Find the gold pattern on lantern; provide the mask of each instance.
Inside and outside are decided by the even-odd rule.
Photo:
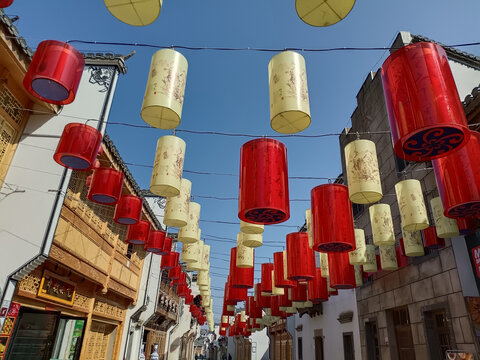
[[[187,224],[189,213],[189,208],[192,182],[182,177],[181,182],[180,191],[179,195],[167,198],[165,208],[164,218],[163,223],[170,227],[177,227],[179,228],[184,226]]]
[[[363,285],[362,273],[362,269],[360,265],[354,265],[354,266],[355,275],[356,287],[359,287]]]
[[[187,263],[187,270],[192,271],[198,271],[203,270],[203,264],[202,266],[204,247],[206,246],[203,241],[199,240],[198,242],[197,240],[198,246],[198,259],[200,259],[196,262],[193,262]],[[184,242],[183,246],[187,245]]]
[[[351,202],[359,204],[370,204],[378,201],[383,197],[375,143],[369,140],[362,140],[358,139],[346,145],[344,150],[348,184],[349,196]]]
[[[297,133],[304,130],[309,126],[311,122],[309,101],[305,60],[300,54],[292,51],[285,51],[276,55],[271,59],[268,67],[269,77],[270,103],[270,111],[271,125],[272,129],[280,133],[290,134],[291,133]]]
[[[197,285],[200,286],[208,286],[209,271],[207,270],[199,270],[197,276]]]
[[[430,200],[430,202],[435,224],[437,236],[440,238],[449,238],[459,236],[459,231],[457,221],[454,219],[448,218],[444,215],[444,211],[440,196]]]
[[[311,216],[311,209],[307,209],[306,212],[306,222],[308,238],[309,246],[311,249],[313,246],[313,232]]]
[[[413,179],[409,179],[398,182],[395,186],[396,194],[401,217],[402,229],[409,231],[425,230],[429,225],[427,213],[421,186],[420,181]]]
[[[236,262],[236,266],[240,268],[253,268],[254,266],[254,249],[250,247],[243,245],[242,235],[244,234],[238,232],[237,237],[237,243]]]
[[[355,229],[355,237],[356,249],[350,252],[349,253],[349,260],[351,265],[363,265],[366,261],[366,247],[365,249],[366,244],[365,239],[364,230],[360,229]]]
[[[170,49],[163,49],[158,51],[153,55],[141,112],[142,119],[148,124],[156,128],[165,129],[171,129],[175,128],[180,124],[185,91],[188,63],[185,57],[177,51]]]
[[[303,22],[309,25],[317,27],[324,27],[332,25],[344,19],[350,12],[355,4],[355,0],[296,0],[295,5],[297,14]]]
[[[424,256],[425,252],[424,251],[424,247],[421,232],[417,231],[412,232],[410,231],[402,230],[404,250],[406,256],[413,257],[420,256]]]
[[[163,0],[131,0],[127,1],[109,0],[104,0],[105,5],[110,13],[119,20],[127,24],[134,26],[145,26],[154,22],[158,17],[161,11]]]
[[[366,255],[367,261],[363,266],[363,271],[369,273],[377,272],[378,270],[375,248],[375,246],[373,245],[370,244],[366,245]]]
[[[375,245],[395,245],[395,239],[393,222],[391,212],[390,205],[386,204],[376,204],[369,207],[369,211],[372,230],[373,241]]]
[[[202,259],[201,270],[208,270],[210,266],[210,245],[208,245],[204,244],[203,249],[202,255]],[[210,286],[210,281],[209,284]]]
[[[247,222],[241,221],[240,222],[240,231],[245,234],[263,234],[264,230],[264,225],[260,224],[252,224]]]
[[[186,226],[179,228],[178,237],[178,241],[185,243],[192,243],[198,240],[198,235],[200,215],[201,205],[195,202],[190,202],[189,209],[189,214]]]
[[[384,270],[394,270],[398,269],[398,265],[397,260],[395,246],[393,245],[381,245],[383,246],[379,246],[380,260],[381,264],[381,269]]]
[[[321,276],[324,278],[329,278],[329,273],[328,254],[326,253],[320,253],[320,258]]]
[[[158,139],[154,164],[150,186],[150,191],[154,194],[166,197],[171,197],[179,195],[180,192],[186,144],[183,140],[175,136],[166,135]]]
[[[275,286],[275,281],[274,270],[271,271],[272,277],[272,291],[271,295],[274,296],[280,295],[284,295],[284,289]]]
[[[200,261],[200,255],[201,257],[200,248],[200,243],[197,241],[193,243],[184,243],[182,247],[181,260],[187,263],[195,263]]]

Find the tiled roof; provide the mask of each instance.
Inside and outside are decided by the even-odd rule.
[[[465,112],[467,115],[480,106],[480,85],[478,86],[477,86],[472,90],[471,94],[467,95],[463,101],[463,105],[465,110]]]

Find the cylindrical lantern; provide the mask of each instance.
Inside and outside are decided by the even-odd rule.
[[[403,246],[404,251],[405,255],[409,257],[422,256],[424,255],[424,249],[421,232],[417,231],[412,232],[403,230],[402,231],[403,238],[400,239],[400,242]]]
[[[394,245],[380,245],[379,248],[381,266],[382,270],[394,270],[398,269],[397,257],[396,256],[396,250]]]
[[[308,299],[315,303],[326,301],[328,300],[328,295],[327,282],[326,278],[321,276],[321,268],[315,268],[315,276],[313,280],[308,283]]]
[[[376,204],[369,207],[370,220],[372,229],[373,241],[375,246],[386,245],[395,245],[395,238],[393,222],[391,212],[390,205],[386,204]]]
[[[210,245],[208,245],[204,244],[203,247],[201,265],[201,269],[199,270],[209,270],[210,266]]]
[[[329,2],[322,0],[295,0],[296,12],[300,19],[307,24],[316,27],[324,27],[332,25],[344,19],[350,12],[355,4],[355,0],[337,0],[333,2]]]
[[[161,253],[161,254],[166,255],[170,254],[170,253],[172,249],[172,245],[173,241],[172,237],[170,237],[166,236],[164,242],[163,249]]]
[[[209,275],[209,271],[207,270],[199,270],[197,274],[197,282],[198,286],[204,286],[208,285]]]
[[[158,230],[150,230],[148,240],[145,246],[145,251],[156,253],[156,254],[163,255],[165,236],[166,238],[166,232]]]
[[[270,108],[271,128],[277,132],[287,134],[297,133],[303,131],[310,125],[311,121],[305,60],[301,54],[291,51],[283,51],[272,58],[269,63],[268,68],[269,78]]]
[[[272,270],[272,296],[284,295],[284,289],[275,285],[275,270]]]
[[[320,257],[321,275],[322,277],[327,278],[329,277],[329,273],[328,254],[326,253],[320,253]]]
[[[247,294],[248,289],[246,288],[235,288],[233,287],[227,282],[225,289],[226,289],[226,293],[228,294],[227,298],[230,305],[233,305],[239,302],[244,301],[246,300],[248,295]]]
[[[355,287],[355,274],[353,266],[349,262],[349,257],[348,253],[345,252],[341,253],[329,253],[328,256],[329,262],[330,282],[330,286],[335,289],[350,289]]]
[[[354,203],[361,204],[370,204],[378,201],[383,197],[375,143],[369,140],[361,140],[359,139],[351,142],[345,146],[344,152],[345,154],[345,162],[347,173],[349,196],[350,200]]]
[[[197,241],[193,243],[184,243],[182,247],[181,260],[187,263],[196,263],[200,261],[201,253],[202,248],[200,247],[200,243],[201,242]]]
[[[189,214],[186,226],[180,228],[178,234],[178,241],[185,243],[192,243],[198,241],[198,233],[200,217],[201,205],[195,202],[190,202],[189,207]]]
[[[457,151],[453,152],[442,158],[432,161],[438,189],[443,205],[445,215],[452,218],[457,218],[470,216],[475,217],[480,217],[480,163],[478,160],[480,157],[480,134],[472,131],[470,139],[466,145]]]
[[[311,209],[307,209],[306,212],[306,222],[308,238],[310,248],[313,248],[313,231],[312,222]]]
[[[272,224],[284,222],[290,218],[288,180],[287,157],[286,148],[284,144],[276,140],[268,138],[260,138],[248,142],[243,145],[241,149],[240,165],[239,204],[238,216],[241,220],[252,223],[261,224]]]
[[[423,230],[423,239],[424,247],[429,249],[432,250],[437,250],[443,248],[445,245],[445,240],[441,238],[438,237],[435,230],[435,226],[434,228],[433,226]]]
[[[477,228],[477,222],[476,218],[468,217],[464,217],[466,218],[458,218],[456,219],[459,230],[460,235],[464,236],[469,235],[475,232]]]
[[[361,266],[359,265],[354,265],[355,276],[356,286],[357,287],[361,286],[363,285],[362,270]]]
[[[203,241],[199,240],[196,242],[192,244],[198,244],[195,246],[198,246],[197,251],[197,261],[195,261],[187,262],[187,267],[189,271],[198,271],[203,270],[203,263],[202,265],[203,258],[203,254],[205,245]],[[183,246],[189,245],[191,244],[185,244],[184,242]]]
[[[349,260],[351,265],[363,265],[366,261],[366,247],[365,249],[366,244],[365,239],[364,230],[360,229],[354,229],[355,235],[356,250],[349,252]]]
[[[285,291],[284,295],[279,296],[279,309],[282,311],[286,311],[287,308],[292,306],[292,301],[290,300],[288,295],[289,289],[285,289]]]
[[[125,225],[130,225],[135,224],[140,220],[143,203],[143,199],[139,197],[132,195],[126,195],[121,197],[116,207],[114,215],[114,221],[120,224]]]
[[[310,281],[315,275],[315,264],[314,251],[309,246],[307,233],[301,232],[289,233],[286,238],[287,254],[287,276],[289,280],[300,281]]]
[[[260,233],[256,234],[249,234],[241,232],[242,243],[243,245],[252,248],[258,247],[262,245],[263,241],[263,234]],[[262,226],[263,229],[263,225],[259,225],[251,224],[257,226]]]
[[[352,206],[348,196],[348,189],[345,185],[337,184],[326,184],[315,187],[311,192],[312,218],[313,226],[314,246],[315,250],[323,252],[350,251],[355,249],[355,238],[354,234]]]
[[[397,262],[399,268],[402,268],[408,265],[408,258],[405,254],[401,244],[400,244],[395,247]]]
[[[366,255],[367,261],[363,266],[363,271],[367,273],[373,273],[378,271],[377,259],[376,258],[375,246],[367,243],[366,248]]]
[[[262,282],[261,284],[262,292],[269,293],[273,292],[272,291],[272,278],[271,273],[274,268],[274,264],[272,263],[263,263],[261,267],[261,278]]]
[[[179,256],[181,255],[177,252],[172,251],[169,255],[162,256],[161,261],[161,268],[165,270],[168,270],[178,265],[179,261]]]
[[[294,286],[294,282],[289,280],[285,280],[284,271],[284,264],[283,253],[282,251],[280,252],[275,252],[274,255],[274,274],[275,276],[274,280],[276,287],[285,288],[289,288]]]
[[[238,256],[238,247],[231,248],[230,269],[230,284],[232,287],[243,288],[253,288],[254,284],[254,267],[246,268],[247,267],[242,268],[238,266],[237,262]]]
[[[434,219],[437,236],[440,238],[449,238],[459,236],[459,231],[457,223],[455,219],[448,218],[444,215],[444,211],[441,199],[439,196],[430,200],[430,202]]]
[[[428,42],[418,42],[406,46],[392,53],[382,65],[382,77],[384,92],[394,146],[394,151],[398,157],[408,160],[422,162],[442,157],[456,148],[465,145],[469,139],[470,135],[463,107],[459,97],[446,52],[440,45]]]
[[[187,225],[189,214],[189,208],[191,192],[191,188],[192,184],[189,180],[183,178],[181,179],[180,192],[178,196],[168,197],[166,203],[163,223],[170,227],[176,227],[180,228]]]
[[[70,123],[65,126],[53,157],[56,162],[65,167],[76,170],[87,170],[93,168],[97,155],[101,146],[102,138],[102,134],[95,128],[85,124],[77,123]]]
[[[72,46],[66,43],[54,40],[47,40],[41,42],[38,46],[33,57],[23,81],[24,86],[29,93],[39,99],[45,102],[60,105],[65,105],[73,102],[78,88],[85,64],[83,55]]]
[[[147,242],[150,229],[150,222],[145,220],[141,220],[136,224],[130,225],[128,228],[126,242],[130,244],[137,245],[142,245]]]
[[[245,234],[263,234],[264,230],[264,225],[258,224],[254,224],[242,221],[240,221],[240,231]],[[254,247],[256,246],[252,246],[250,247]],[[246,245],[249,246],[251,245]]]
[[[176,266],[168,271],[168,278],[174,280],[180,279],[180,274],[182,273],[182,269],[181,266]],[[181,284],[181,282],[177,283],[174,284]]]
[[[180,193],[182,176],[186,145],[185,141],[175,136],[166,135],[158,139],[156,152],[150,187],[150,191],[154,194],[161,196],[168,197],[178,196]]]
[[[237,241],[236,262],[236,266],[239,268],[253,268],[254,266],[254,249],[250,247],[243,245],[242,238],[242,233],[238,233],[237,236]]]
[[[92,182],[88,192],[87,198],[92,201],[98,203],[108,205],[113,205],[117,203],[121,195],[124,175],[122,171],[116,170],[112,168],[101,168],[94,170],[93,175]]]
[[[5,8],[10,6],[13,2],[13,0],[1,0],[0,3],[0,8]]]
[[[133,26],[145,26],[154,22],[159,16],[161,9],[163,0],[147,0],[135,1],[119,2],[115,0],[103,0],[108,10],[114,17],[123,22]]]
[[[329,295],[330,296],[334,296],[338,295],[338,289],[334,289],[330,287],[330,279],[328,276],[327,281],[327,287]]]
[[[396,194],[401,217],[402,229],[409,231],[415,231],[422,230],[429,227],[428,218],[420,181],[415,179],[409,179],[398,182],[395,186]]]
[[[171,129],[175,128],[180,124],[185,91],[188,63],[185,57],[177,51],[170,49],[163,49],[158,51],[153,55],[147,84],[141,112],[141,117],[145,122],[154,127],[164,129]]]
[[[307,291],[307,284],[298,282],[296,286],[290,289],[291,291],[291,299],[293,303],[297,302],[298,303],[302,303],[308,300]]]

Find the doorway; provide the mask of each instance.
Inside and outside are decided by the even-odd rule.
[[[429,347],[431,358],[444,358],[446,351],[453,348],[450,330],[447,318],[447,314],[444,308],[424,312],[425,326],[426,330],[427,342]]]
[[[324,360],[324,349],[323,336],[316,336],[314,337],[315,355],[315,360]]]
[[[365,324],[365,333],[367,349],[367,360],[380,360],[380,351],[379,346],[378,329],[377,324],[375,320],[371,321],[367,321]]]
[[[393,319],[393,323],[395,331],[396,342],[397,346],[398,358],[400,360],[415,360],[415,353],[411,328],[410,322],[409,318],[408,307],[400,307],[392,310]]]

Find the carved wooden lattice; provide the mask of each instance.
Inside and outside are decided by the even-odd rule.
[[[106,360],[108,349],[109,341],[115,326],[108,324],[95,321],[92,321],[90,330],[87,341],[85,352],[85,360]]]
[[[16,124],[20,126],[22,122],[26,111],[22,110],[22,106],[12,93],[9,91],[7,87],[3,86],[0,90],[0,105],[3,109],[10,117]]]

